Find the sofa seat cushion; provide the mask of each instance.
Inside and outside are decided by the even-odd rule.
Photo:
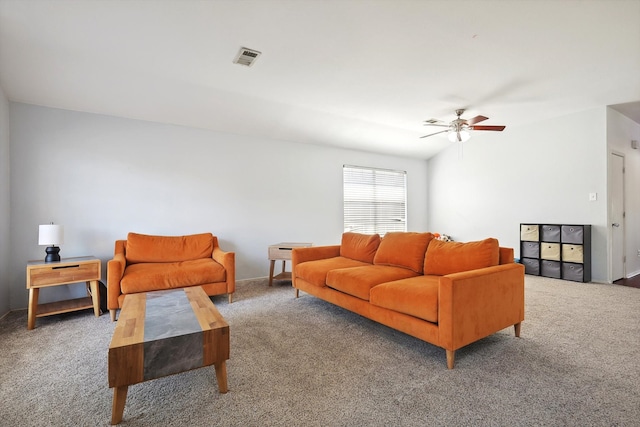
[[[171,263],[140,263],[131,265],[126,268],[121,283],[122,293],[126,294],[150,291],[185,287],[220,282],[224,282],[227,277],[223,266],[210,258]]]
[[[385,234],[374,257],[373,263],[377,265],[383,265],[406,268],[418,273],[422,273],[425,256],[428,247],[434,235],[430,233],[404,232],[390,232]]]
[[[424,274],[429,275],[445,275],[472,270],[494,266],[499,264],[500,260],[500,252],[498,240],[494,238],[488,238],[481,241],[477,241],[464,243],[460,242],[450,242],[435,240],[429,245],[424,262]]]
[[[211,258],[213,249],[213,235],[210,233],[205,233],[183,236],[157,236],[140,234],[129,232],[126,243],[126,258],[128,264],[139,263],[168,263],[207,258]]]
[[[381,284],[372,288],[370,294],[370,303],[374,305],[419,318],[434,323],[438,323],[438,305],[439,283],[439,276],[419,276]]]
[[[387,282],[417,276],[415,272],[405,268],[374,265],[367,266],[337,269],[328,272],[326,282],[329,287],[364,300],[369,300],[370,290],[375,286]]]
[[[332,270],[353,267],[366,266],[370,264],[344,257],[338,255],[338,257],[309,261],[298,264],[295,269],[295,274],[297,278],[300,278],[312,284],[323,288],[326,284],[327,273]]]

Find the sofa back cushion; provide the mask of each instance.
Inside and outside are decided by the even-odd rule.
[[[129,233],[127,238],[126,249],[126,258],[128,264],[141,263],[164,262],[178,262],[204,258],[211,258],[213,249],[213,235],[210,233],[206,233],[183,236],[161,236],[147,235],[135,233]]]
[[[372,263],[377,250],[380,244],[381,239],[379,234],[369,235],[350,232],[347,232],[342,234],[342,240],[340,250],[340,256],[368,263]]]
[[[406,268],[417,273],[422,273],[425,254],[429,245],[433,238],[432,233],[402,232],[388,232],[382,239],[374,258],[374,264],[379,265],[385,265]]]
[[[464,243],[460,242],[448,242],[437,240],[432,241],[427,250],[424,262],[424,275],[444,275],[498,265],[500,260],[500,252],[498,240],[494,238],[488,238],[481,241],[477,241]]]

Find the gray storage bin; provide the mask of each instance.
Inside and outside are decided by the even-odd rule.
[[[557,261],[543,260],[541,262],[541,275],[547,277],[556,278],[561,279],[561,263]]]
[[[540,245],[538,242],[524,241],[523,240],[521,250],[521,257],[532,258],[540,258]]]
[[[540,263],[538,259],[522,258],[521,261],[525,268],[525,274],[536,275],[540,275]]]
[[[569,243],[580,244],[584,243],[584,227],[580,225],[562,225],[561,230],[561,239],[563,243]]]
[[[584,282],[584,269],[582,264],[568,263],[562,263],[562,279],[580,282]]]
[[[541,241],[550,242],[560,242],[561,231],[561,227],[558,225],[542,225],[541,230]]]
[[[521,224],[521,240],[526,241],[539,241],[539,232],[538,225]]]

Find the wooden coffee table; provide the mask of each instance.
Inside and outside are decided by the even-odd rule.
[[[227,392],[226,362],[229,358],[230,349],[229,338],[229,326],[201,287],[190,287],[181,289],[134,294],[129,294],[125,298],[109,349],[108,358],[109,387],[114,389],[111,425],[121,423],[129,385],[162,377],[206,366],[214,365],[220,394]]]

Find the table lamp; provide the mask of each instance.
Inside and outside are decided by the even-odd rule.
[[[46,253],[45,262],[51,262],[60,261],[60,257],[59,253],[60,249],[57,245],[63,244],[63,225],[56,225],[52,224],[39,225],[39,245],[49,245],[46,249]]]

